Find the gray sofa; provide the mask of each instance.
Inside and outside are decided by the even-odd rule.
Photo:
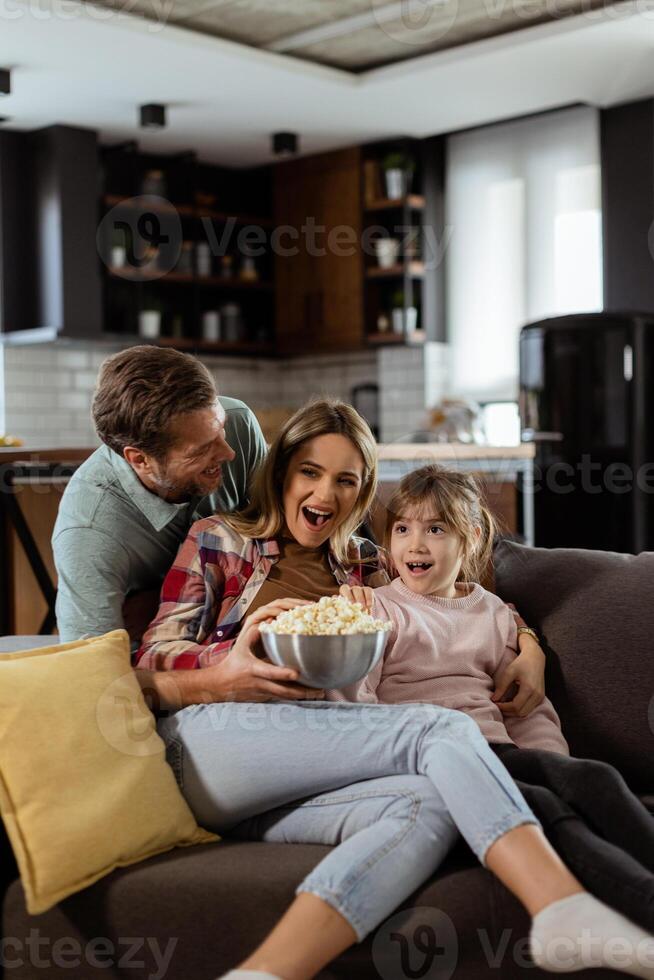
[[[297,882],[319,861],[328,848],[308,845],[278,845],[229,841],[201,848],[177,850],[115,873],[38,918],[26,915],[20,882],[10,881],[2,906],[2,935],[9,940],[7,977],[16,980],[81,977],[184,980],[210,980],[237,962],[261,939],[291,900]],[[633,789],[650,803],[654,797],[653,753],[654,691],[654,554],[631,556],[588,551],[532,549],[503,540],[495,551],[496,592],[516,604],[526,619],[541,632],[548,655],[548,692],[560,713],[573,754],[610,761],[621,770]],[[524,961],[528,919],[516,901],[490,874],[478,866],[463,843],[459,845],[440,870],[407,901],[392,922],[343,956],[320,975],[324,978],[401,980],[411,976],[463,980],[542,978],[548,976]],[[595,970],[583,973],[590,978],[619,976],[611,971]],[[6,878],[15,877],[7,858],[2,863]]]

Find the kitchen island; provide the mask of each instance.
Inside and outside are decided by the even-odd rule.
[[[521,535],[529,546],[534,544],[534,468],[535,448],[532,443],[523,443],[516,446],[502,447],[473,444],[437,442],[379,444],[379,466],[380,498],[385,501],[401,478],[409,472],[430,463],[438,464],[478,475],[483,483],[489,507],[498,519],[502,530]],[[379,529],[379,515],[375,515],[374,526],[377,533]]]

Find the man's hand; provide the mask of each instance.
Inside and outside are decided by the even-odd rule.
[[[366,586],[352,586],[345,584],[340,586],[339,594],[352,602],[358,602],[362,607],[365,612],[372,612],[374,605],[374,590]]]
[[[539,644],[532,638],[523,634],[521,638],[521,651],[517,658],[505,669],[497,680],[495,692],[491,697],[505,716],[526,717],[542,702],[545,696],[544,674],[546,658]],[[512,701],[500,702],[502,698],[514,683],[520,688]]]

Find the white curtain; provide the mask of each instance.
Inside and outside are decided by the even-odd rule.
[[[451,394],[485,401],[517,398],[518,381],[518,334],[524,323],[556,314],[596,311],[602,309],[602,271],[599,113],[591,107],[577,107],[453,135],[447,141],[446,191],[446,221],[451,233],[445,256],[446,267],[448,335],[452,350]]]

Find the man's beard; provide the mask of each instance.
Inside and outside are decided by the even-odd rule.
[[[204,496],[207,492],[204,488],[198,485],[195,481],[191,481],[184,483],[177,483],[170,479],[164,469],[161,474],[157,476],[152,475],[152,481],[156,489],[158,496],[176,503],[188,502],[195,497]]]

